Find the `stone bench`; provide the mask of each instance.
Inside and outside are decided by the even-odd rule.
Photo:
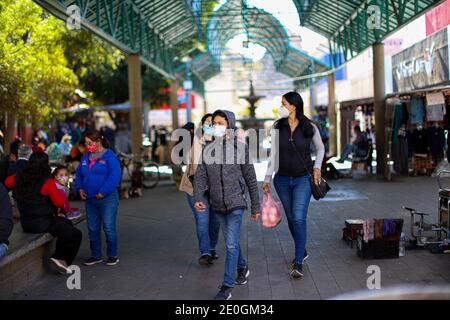
[[[54,250],[56,239],[48,233],[36,234],[24,233],[20,223],[16,223],[9,239],[10,245],[6,256],[0,262],[0,299],[10,299],[32,285],[40,278],[50,271],[49,259]],[[73,220],[74,226],[86,219],[84,214],[80,218]]]

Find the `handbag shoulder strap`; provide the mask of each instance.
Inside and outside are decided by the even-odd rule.
[[[289,142],[290,142],[296,154],[301,161],[303,165],[303,166],[307,172],[310,177],[312,177],[312,174],[308,168],[307,168],[305,159],[301,155],[299,151],[297,149],[294,142],[293,137],[289,138]]]

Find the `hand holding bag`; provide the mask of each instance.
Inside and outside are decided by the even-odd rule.
[[[264,193],[263,200],[261,208],[261,217],[263,226],[267,228],[273,228],[277,226],[281,221],[282,217],[281,204],[273,199],[270,193]]]

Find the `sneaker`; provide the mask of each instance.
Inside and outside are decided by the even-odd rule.
[[[211,256],[213,260],[218,260],[219,258],[218,254],[217,254],[216,250],[211,250],[210,253],[211,251]]]
[[[306,249],[305,249],[304,253],[304,257],[302,263],[302,264],[306,262],[305,261],[309,258],[309,255]],[[291,266],[294,267],[295,263],[295,259],[293,260],[292,261]]]
[[[85,260],[84,265],[87,266],[92,266],[96,264],[102,263],[104,261],[101,259],[96,258],[92,257],[88,258],[90,259]]]
[[[304,276],[303,272],[303,268],[302,264],[295,264],[292,269],[291,273],[289,274],[294,278],[299,278]]]
[[[50,260],[56,268],[59,273],[62,274],[66,275],[67,274],[72,274],[72,270],[69,269],[66,263],[62,260],[57,259],[53,258],[50,258]]]
[[[212,256],[205,254],[200,257],[198,261],[200,265],[205,266],[212,265],[214,260],[213,260]]]
[[[117,265],[119,261],[119,258],[117,257],[109,257],[106,263],[106,265],[111,266]]]
[[[242,285],[246,284],[250,273],[248,266],[247,266],[243,268],[238,268],[237,271],[238,274],[235,283],[238,285]]]
[[[215,300],[227,300],[231,299],[232,295],[231,293],[232,289],[233,288],[223,285],[220,288],[220,290],[216,295],[214,299]]]
[[[66,218],[70,220],[74,220],[82,216],[81,212],[79,211],[81,210],[76,209],[72,209],[66,216]]]

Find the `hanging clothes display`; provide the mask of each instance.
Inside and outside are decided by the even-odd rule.
[[[394,157],[394,170],[399,173],[403,175],[408,175],[409,171],[408,162],[409,150],[408,146],[408,142],[406,126],[402,125],[399,130],[397,136],[397,142],[394,146],[393,159]]]
[[[443,94],[444,93],[441,92],[437,93],[431,93],[426,95],[426,100],[427,104],[426,109],[426,115],[427,121],[443,121],[446,113],[445,99]]]
[[[422,127],[418,127],[417,129],[414,129],[412,136],[412,148],[414,153],[421,154],[427,154],[429,149],[428,142],[428,138],[426,130]]]
[[[442,160],[443,158],[445,143],[445,133],[444,129],[439,127],[435,125],[427,129],[428,143],[430,150],[430,151],[432,155],[437,157]]]
[[[424,122],[425,114],[425,108],[423,99],[420,97],[413,97],[410,102],[411,108],[411,124],[420,124]]]
[[[394,109],[395,107],[394,125],[394,129],[393,127],[394,133],[397,133],[400,128],[400,127],[404,121],[404,108],[402,103],[398,100],[395,104]],[[393,144],[395,145],[397,142],[397,134],[394,134],[393,137]]]

